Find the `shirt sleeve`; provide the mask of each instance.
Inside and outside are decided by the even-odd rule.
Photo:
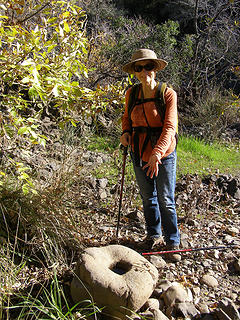
[[[177,128],[178,117],[177,114],[177,95],[175,91],[171,88],[167,88],[165,92],[165,96],[166,109],[165,116],[162,133],[161,134],[152,152],[152,154],[156,155],[157,156],[159,160],[164,157],[165,154],[172,144],[175,143],[176,145],[175,136]]]

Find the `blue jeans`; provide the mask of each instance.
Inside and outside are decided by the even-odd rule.
[[[165,238],[166,244],[175,245],[179,245],[180,241],[180,236],[177,224],[177,217],[175,205],[175,200],[176,166],[177,155],[176,150],[165,158],[161,160],[163,164],[159,164],[159,172],[157,177],[154,176],[152,179],[146,175],[147,169],[143,170],[142,167],[137,167],[133,160],[133,165],[136,177],[136,179],[140,189],[140,193],[142,200],[148,236],[157,237],[162,236],[162,228],[163,230],[163,234]],[[146,164],[143,162],[142,166]]]

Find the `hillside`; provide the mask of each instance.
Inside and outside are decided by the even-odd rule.
[[[222,309],[231,319],[239,315],[239,257],[239,216],[240,182],[238,157],[240,132],[239,107],[239,1],[194,2],[190,1],[154,1],[150,2],[120,1],[63,1],[41,2],[23,1],[3,1],[0,7],[0,143],[0,319],[102,319],[101,313],[91,301],[87,309],[74,305],[69,292],[69,288],[80,253],[87,247],[99,247],[115,243],[122,244],[140,253],[143,251],[142,242],[145,236],[141,204],[129,157],[128,156],[120,224],[120,237],[116,239],[116,229],[122,167],[122,155],[119,148],[120,124],[126,88],[136,81],[122,74],[121,65],[129,59],[132,51],[139,47],[153,48],[159,56],[169,61],[169,67],[159,76],[171,84],[177,92],[179,101],[179,132],[180,136],[176,201],[182,238],[181,248],[224,247],[220,249],[183,253],[181,263],[173,264],[161,256],[155,255],[147,257],[159,270],[159,282],[152,298],[158,299],[162,313],[172,318],[214,319],[223,317]],[[180,317],[175,303],[170,307],[163,298],[168,287],[175,282],[182,284],[191,300]],[[145,308],[141,311],[146,319],[159,319]],[[213,282],[209,284],[203,280],[207,274]]]

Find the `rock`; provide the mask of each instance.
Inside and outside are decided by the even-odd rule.
[[[196,306],[198,310],[199,310],[201,314],[208,314],[210,312],[208,307],[207,304],[206,304],[202,302],[201,302],[196,305]]]
[[[155,256],[154,255],[150,257],[150,261],[155,267],[159,269],[163,269],[167,264],[165,260],[161,257]]]
[[[127,218],[135,220],[140,221],[143,219],[143,215],[142,212],[138,211],[140,210],[137,210],[129,212],[126,216]]]
[[[161,297],[163,298],[166,306],[172,306],[177,303],[185,302],[189,302],[190,298],[189,299],[188,293],[185,289],[181,284],[175,283],[177,284],[173,285],[166,290],[162,295]]]
[[[155,288],[153,292],[152,297],[159,299],[161,295],[163,292],[164,291],[160,288]]]
[[[190,288],[186,288],[187,294],[188,296],[187,301],[189,302],[193,302],[193,296],[192,292]]]
[[[160,280],[160,282],[158,284],[158,288],[160,288],[164,291],[166,291],[170,286],[171,288],[172,284],[170,281],[166,280]]]
[[[149,261],[133,250],[124,246],[118,245],[111,245],[103,247],[88,248],[83,251],[77,264],[75,271],[76,276],[73,279],[71,285],[71,294],[74,302],[80,302],[87,299],[93,299],[99,307],[105,307],[103,312],[108,314],[108,320],[117,317],[120,319],[125,319],[127,315],[131,315],[131,311],[137,311],[142,307],[151,295],[156,285],[158,277],[158,271]]]
[[[154,317],[152,312],[150,311],[147,311],[139,313],[139,317],[134,317],[133,320],[143,319],[150,320],[151,318],[151,320],[155,319],[152,317]],[[132,319],[131,317],[130,319]]]
[[[96,178],[95,178],[91,176],[89,178],[89,183],[95,190],[97,183],[97,182]]]
[[[228,244],[232,244],[234,241],[235,240],[233,236],[227,235],[224,237],[224,241]]]
[[[216,319],[213,315],[209,314],[205,315],[202,319],[203,320],[216,320]]]
[[[236,200],[240,200],[240,188],[238,188],[235,193],[234,196],[234,197]]]
[[[151,312],[151,309],[159,309],[159,301],[157,299],[151,298],[147,300],[144,306],[146,309],[150,309]]]
[[[103,160],[101,156],[98,156],[96,159],[96,163],[98,164],[102,164],[103,162]]]
[[[103,178],[101,179],[100,179],[97,181],[101,189],[102,187],[102,189],[106,188],[106,187],[108,183],[108,179],[104,178]]]
[[[238,259],[236,259],[233,264],[233,266],[236,272],[240,273],[240,258]]]
[[[218,303],[218,307],[215,312],[216,312],[217,316],[220,320],[229,320],[227,319],[236,320],[240,320],[240,314],[238,310],[236,304],[235,306],[234,302],[227,298],[225,298]]]
[[[184,250],[185,249],[189,247],[188,238],[182,238],[181,236],[181,246]]]
[[[239,228],[238,228],[234,226],[230,226],[226,228],[226,232],[231,235],[238,235],[239,233]]]
[[[198,296],[196,297],[200,296],[201,289],[198,287],[193,287],[192,290],[192,294],[193,292],[194,296]]]
[[[212,276],[208,274],[206,274],[200,279],[200,283],[203,284],[208,285],[206,286],[214,288],[218,286],[218,281]]]
[[[107,198],[107,194],[106,191],[101,189],[99,192],[100,197],[102,200]]]
[[[196,227],[200,224],[194,219],[193,219],[189,218],[187,221],[187,222],[189,226],[194,226]]]
[[[177,317],[184,317],[185,320],[188,317],[192,318],[199,314],[198,310],[196,308],[193,303],[189,302],[183,302],[181,303],[177,303],[173,306],[168,308],[166,313],[168,317],[172,316]]]
[[[211,266],[211,260],[206,259],[202,261],[202,265],[206,268],[212,267]]]
[[[231,194],[229,195],[234,196],[238,189],[238,181],[235,179],[233,179],[228,182],[227,190],[228,194]]]
[[[154,310],[152,311],[153,313],[153,319],[156,320],[169,320],[169,319],[162,311],[158,310]]]

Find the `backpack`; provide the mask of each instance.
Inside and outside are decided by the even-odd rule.
[[[163,120],[164,122],[166,107],[164,95],[164,94],[167,87],[167,84],[163,82],[164,83],[159,83],[156,93],[156,94],[155,98],[142,99],[138,99],[140,88],[141,90],[141,84],[137,84],[132,87],[130,93],[128,104],[128,114],[130,125],[131,123],[131,113],[136,105],[144,103],[144,102],[155,101],[157,109],[158,112]]]
[[[157,88],[155,97],[151,98],[143,99],[144,97],[138,98],[141,88],[141,84],[137,84],[132,87],[130,92],[128,104],[128,114],[129,122],[132,127],[131,114],[135,106],[147,102],[154,101],[156,105],[157,110],[163,122],[165,117],[166,107],[165,99],[164,94],[168,84],[164,82],[160,82]],[[142,156],[145,149],[150,140],[153,149],[162,131],[162,127],[153,128],[148,125],[148,127],[142,127],[132,128],[136,133],[134,136],[134,148],[135,152],[134,153],[135,163],[138,167],[140,165]],[[147,134],[146,138],[143,145],[141,155],[139,153],[139,148],[138,143],[139,145],[138,134],[138,133],[142,132],[146,132]],[[176,140],[176,144],[178,141],[178,127],[175,134]]]

